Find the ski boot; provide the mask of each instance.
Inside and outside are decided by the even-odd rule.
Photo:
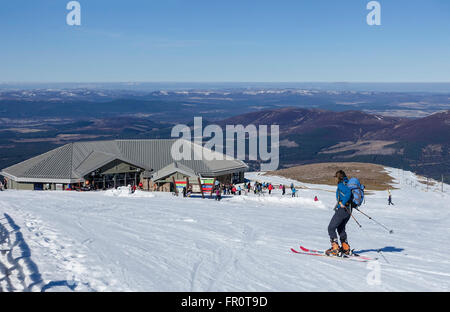
[[[331,248],[325,251],[325,254],[328,256],[340,256],[340,247],[337,241],[332,241],[331,244]]]
[[[346,242],[342,242],[341,253],[344,255],[349,256],[353,253],[352,252],[348,243]]]

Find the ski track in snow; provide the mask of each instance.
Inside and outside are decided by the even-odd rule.
[[[381,284],[369,285],[366,278],[371,271],[367,263],[362,263],[294,254],[289,250],[303,245],[310,248],[323,249],[328,248],[327,225],[333,213],[335,188],[331,186],[305,184],[279,177],[264,176],[259,173],[246,173],[248,179],[288,185],[292,182],[301,187],[296,198],[290,197],[290,189],[283,198],[277,188],[272,195],[224,196],[220,202],[209,199],[176,197],[166,193],[143,193],[129,194],[123,190],[79,193],[73,192],[38,192],[9,190],[0,193],[0,260],[0,291],[309,291],[448,291],[450,283],[450,261],[446,253],[447,238],[450,226],[449,186],[445,185],[445,194],[435,188],[427,190],[413,173],[386,168],[399,184],[392,192],[395,206],[387,206],[387,192],[375,192],[367,197],[362,210],[395,231],[391,234],[358,212],[355,216],[362,225],[362,230],[351,220],[347,228],[351,245],[365,255],[379,258]],[[319,202],[312,200],[317,194]]]

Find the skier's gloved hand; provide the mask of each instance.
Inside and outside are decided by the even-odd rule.
[[[333,210],[336,211],[338,210],[339,206],[339,205],[337,202]]]

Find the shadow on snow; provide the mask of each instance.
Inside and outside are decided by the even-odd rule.
[[[387,246],[379,249],[373,249],[359,250],[354,252],[355,254],[359,254],[371,252],[385,252],[387,253],[400,252],[404,251],[404,249],[391,246]]]
[[[75,289],[76,285],[67,281],[51,281],[45,285],[37,265],[31,258],[31,251],[22,234],[19,227],[9,215],[5,213],[2,219],[7,220],[7,224],[0,224],[0,244],[3,246],[7,245],[9,249],[5,249],[1,251],[3,257],[2,258],[7,260],[8,264],[2,263],[0,260],[0,272],[4,276],[0,277],[0,282],[4,281],[6,284],[6,289],[2,289],[0,285],[0,291],[13,291],[17,290],[17,282],[20,283],[20,287],[26,292],[31,290],[35,286],[42,291],[45,291],[53,287],[62,286],[66,286],[73,291]],[[12,272],[16,273],[17,281],[13,281],[11,278]],[[12,230],[9,232],[5,225],[9,225]],[[15,257],[14,254],[19,256]]]

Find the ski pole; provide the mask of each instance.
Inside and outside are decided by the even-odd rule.
[[[347,208],[348,207],[344,206],[341,204],[346,210],[353,218],[358,225],[363,231],[366,235],[366,236],[370,238],[370,237],[363,227],[361,225],[353,215]],[[382,252],[381,249],[377,249],[377,253],[379,253],[384,259],[387,263],[390,263],[386,258]],[[355,209],[362,213],[360,210],[355,207]],[[371,218],[370,218],[370,219],[374,220]],[[368,217],[367,214],[366,216]],[[393,231],[392,232],[393,234]]]
[[[362,229],[366,236],[370,238],[370,236],[365,230],[358,222],[354,216],[350,213],[350,214],[354,219],[361,229]],[[379,253],[384,259],[387,263],[390,263],[386,258],[382,252],[381,249],[377,249],[377,253]],[[344,207],[346,208],[347,212],[349,212],[345,206]],[[356,207],[354,208],[359,211]]]
[[[358,225],[363,231],[366,235],[366,236],[370,238],[370,236],[361,225],[356,219],[353,215],[347,208],[347,207],[342,205],[346,210],[353,218]],[[382,256],[387,263],[389,263],[389,262],[384,255],[381,250],[382,249],[378,249],[377,252],[378,253]],[[356,207],[354,208],[360,212],[362,212]],[[373,220],[372,217],[371,219]]]
[[[358,209],[358,208],[355,207],[355,209],[361,213],[365,216],[369,218],[369,219],[373,221],[377,224],[381,226],[387,230],[388,230],[390,234],[392,234],[395,232],[391,229],[389,229],[385,226],[371,217],[366,214]]]

